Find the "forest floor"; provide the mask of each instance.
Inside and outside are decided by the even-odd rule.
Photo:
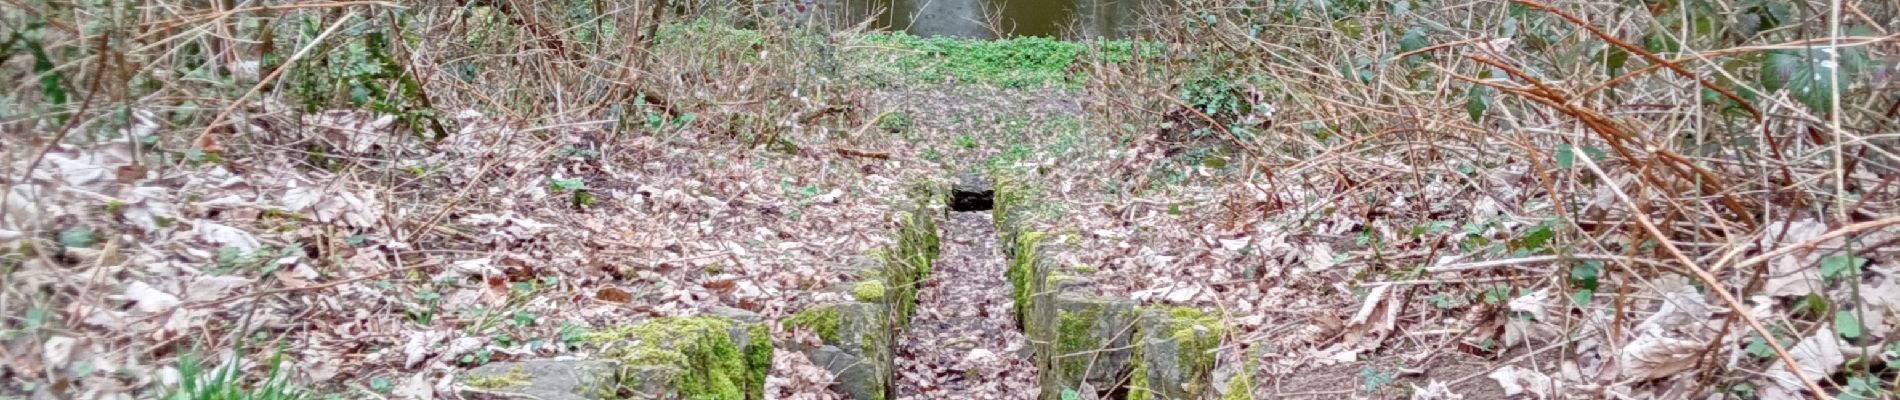
[[[1213,133],[1193,108],[1167,101],[1184,83],[1137,89],[1128,50],[1043,39],[971,41],[860,33],[794,56],[764,51],[757,33],[697,23],[670,27],[654,52],[677,62],[653,74],[683,82],[667,108],[643,102],[581,107],[539,98],[509,100],[507,87],[443,100],[441,118],[456,129],[438,141],[417,140],[417,128],[388,115],[344,107],[302,115],[287,94],[268,94],[241,109],[236,127],[198,136],[196,108],[127,109],[125,123],[83,143],[41,140],[10,124],[8,136],[11,171],[0,236],[7,247],[0,398],[154,398],[232,370],[231,388],[281,382],[337,398],[454,398],[457,373],[495,362],[587,356],[589,334],[652,319],[738,309],[776,322],[812,305],[849,300],[834,290],[891,238],[910,186],[972,172],[1014,175],[1037,195],[1030,225],[1064,245],[1052,260],[1090,291],[1147,304],[1216,314],[1224,326],[1215,377],[1250,376],[1252,387],[1226,398],[1679,398],[1710,393],[1779,400],[1821,380],[1839,393],[1898,380],[1886,364],[1900,355],[1890,316],[1900,304],[1900,252],[1894,249],[1900,190],[1887,171],[1841,174],[1862,199],[1844,224],[1808,208],[1782,212],[1768,199],[1753,205],[1764,221],[1663,220],[1669,240],[1645,239],[1636,230],[1646,169],[1610,159],[1596,146],[1536,144],[1562,157],[1523,154],[1521,137],[1412,135],[1425,129],[1373,129],[1351,124],[1422,124],[1423,116],[1445,117],[1447,132],[1473,128],[1455,106],[1381,113],[1332,104],[1336,95],[1235,82],[1225,93],[1258,105],[1219,114],[1224,122],[1272,133],[1249,139]],[[942,223],[943,255],[920,291],[917,315],[897,345],[898,399],[1031,398],[1040,389],[1014,322],[993,222],[988,214],[957,212]],[[779,351],[766,382],[768,399],[836,399],[831,374],[797,352]],[[561,99],[606,99],[607,85],[585,71],[544,80],[575,83]],[[434,75],[438,93],[457,91],[445,60],[423,61]],[[482,70],[472,80],[518,84],[523,70]],[[813,333],[773,326],[774,342],[811,342]],[[1750,289],[1735,303],[1710,291],[1711,285]],[[1738,162],[1709,161],[1724,172],[1766,174]],[[550,108],[531,119],[492,103]],[[1767,319],[1772,342],[1741,321]],[[1715,282],[1684,271],[1714,265]],[[1376,114],[1348,125],[1331,117]]]

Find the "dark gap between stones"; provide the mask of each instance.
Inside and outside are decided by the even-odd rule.
[[[994,191],[992,186],[984,177],[974,174],[967,173],[959,175],[957,181],[953,186],[949,206],[954,211],[987,211],[993,209],[993,197]]]

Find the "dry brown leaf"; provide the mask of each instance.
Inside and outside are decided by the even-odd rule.
[[[1501,385],[1506,396],[1516,396],[1520,394],[1528,394],[1539,399],[1549,399],[1558,386],[1558,382],[1545,374],[1534,370],[1522,368],[1511,365],[1506,365],[1486,375]]]
[[[1834,373],[1845,361],[1837,335],[1831,327],[1824,327],[1787,350],[1790,356],[1800,368],[1801,375],[1811,379],[1824,379]],[[1803,382],[1792,372],[1787,367],[1785,362],[1777,361],[1764,373],[1776,385],[1791,392],[1798,392],[1806,388],[1807,382]]]
[[[1646,334],[1631,342],[1620,355],[1618,364],[1621,369],[1621,376],[1626,379],[1650,380],[1670,376],[1694,366],[1701,351],[1707,347],[1706,343],[1690,340],[1665,337],[1657,334]]]
[[[632,300],[632,295],[624,290],[611,286],[601,288],[596,291],[595,298],[599,300],[617,303],[625,303]]]

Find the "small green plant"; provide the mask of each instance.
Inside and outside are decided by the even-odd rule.
[[[1380,368],[1377,363],[1367,363],[1360,372],[1363,387],[1366,392],[1376,392],[1394,382],[1398,368],[1393,368],[1390,370]]]
[[[556,156],[562,158],[575,158],[592,159],[599,158],[601,154],[598,150],[587,148],[581,148],[570,145],[566,145],[556,151]]]
[[[278,352],[270,361],[270,368],[260,381],[247,383],[243,371],[235,361],[221,367],[207,368],[203,359],[195,354],[189,354],[182,358],[178,367],[179,377],[179,386],[164,398],[168,400],[298,400],[310,398],[310,392],[290,384],[291,376],[284,367],[282,353]]]
[[[975,139],[972,135],[966,133],[957,137],[955,140],[955,144],[960,147],[967,149],[973,149],[977,148],[977,143]]]
[[[912,127],[914,122],[908,115],[902,112],[891,112],[880,115],[877,123],[878,128],[890,133],[901,133],[909,131]]]
[[[84,226],[79,226],[62,231],[58,236],[60,244],[67,247],[82,248],[90,247],[96,244],[98,240],[92,229]]]
[[[425,326],[429,326],[433,325],[434,318],[439,311],[439,306],[440,294],[433,291],[422,291],[417,294],[417,298],[422,302],[421,308],[407,311],[411,321],[419,325]]]
[[[1752,333],[1749,337],[1747,346],[1745,350],[1750,355],[1759,358],[1766,359],[1775,357],[1774,351],[1762,337],[1759,333]],[[1791,346],[1795,343],[1791,338],[1787,337],[1787,333],[1784,328],[1778,325],[1772,325],[1768,327],[1770,332],[1776,336],[1775,340],[1784,346]]]
[[[1843,400],[1867,400],[1891,398],[1894,393],[1879,377],[1857,373],[1847,377],[1847,384],[1839,398]]]
[[[572,206],[576,208],[585,208],[594,204],[595,199],[587,189],[585,181],[579,178],[568,179],[558,178],[549,178],[549,185],[550,189],[558,193],[565,193],[569,194],[569,199]]]

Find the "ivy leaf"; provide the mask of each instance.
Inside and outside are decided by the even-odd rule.
[[[1619,74],[1621,69],[1625,66],[1630,54],[1626,51],[1620,48],[1610,48],[1605,56],[1604,64],[1607,74],[1613,76]]]
[[[586,188],[584,180],[578,178],[570,179],[551,178],[549,184],[552,188],[563,191],[574,191],[583,190]]]
[[[243,259],[243,250],[235,246],[222,246],[217,250],[216,257],[216,263],[219,268],[228,269],[235,268]]]
[[[1825,113],[1831,110],[1832,97],[1837,90],[1836,82],[1846,86],[1867,63],[1862,49],[1854,48],[1829,49],[1825,48],[1774,50],[1764,56],[1759,84],[1770,91],[1787,90],[1792,97],[1815,112]]]
[[[1866,258],[1854,257],[1850,255],[1843,254],[1826,257],[1821,260],[1821,271],[1825,279],[1832,280],[1844,277],[1858,276],[1862,267],[1870,261]]]
[[[1525,236],[1518,241],[1517,245],[1518,249],[1537,251],[1538,250],[1544,250],[1548,241],[1554,237],[1554,233],[1549,224],[1540,224],[1525,234]]]
[[[1400,46],[1399,51],[1402,53],[1414,51],[1429,46],[1429,40],[1424,31],[1416,27],[1406,29],[1404,36],[1399,41]]]
[[[1333,25],[1336,30],[1350,38],[1356,40],[1361,38],[1363,34],[1363,29],[1357,19],[1349,19],[1336,20]]]
[[[1467,92],[1467,96],[1465,108],[1473,122],[1481,122],[1482,118],[1489,107],[1489,97],[1488,90],[1481,86],[1473,85]]]
[[[1752,356],[1759,358],[1767,358],[1775,356],[1772,347],[1768,345],[1766,341],[1760,338],[1759,334],[1755,334],[1751,339],[1745,351]]]
[[[1602,261],[1588,260],[1570,268],[1570,278],[1573,285],[1586,289],[1594,289],[1598,287],[1602,264]]]
[[[1076,390],[1072,389],[1065,388],[1061,394],[1062,400],[1080,400],[1080,395]]]
[[[61,232],[58,238],[60,243],[67,247],[83,248],[90,247],[97,243],[97,239],[93,231],[87,227],[82,226],[68,229]]]
[[[1858,339],[1862,334],[1862,324],[1856,315],[1850,310],[1842,309],[1835,312],[1835,326],[1841,337],[1848,339]]]

